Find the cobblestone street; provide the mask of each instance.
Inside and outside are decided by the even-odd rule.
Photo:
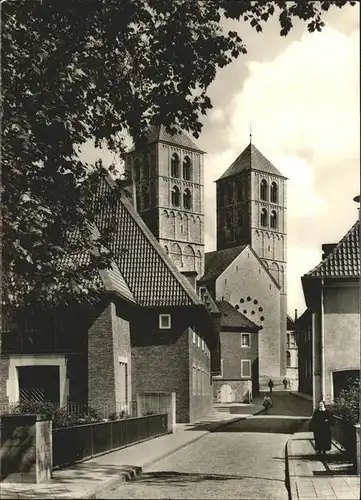
[[[311,403],[286,393],[273,393],[274,407],[268,416],[259,415],[227,425],[168,457],[145,469],[142,477],[136,481],[123,484],[109,492],[103,496],[109,498],[200,499],[224,498],[229,499],[287,499],[287,493],[285,485],[285,445],[290,436],[302,425],[302,420],[298,416],[309,416],[311,412]]]

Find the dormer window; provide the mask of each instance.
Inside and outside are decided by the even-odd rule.
[[[162,329],[170,329],[171,327],[171,315],[169,314],[160,314],[159,317],[159,328]]]
[[[272,203],[278,203],[278,187],[276,183],[277,182],[272,182],[270,192],[270,199]]]
[[[179,178],[179,163],[180,163],[178,155],[175,152],[172,156],[171,161],[171,176],[175,178]]]
[[[260,184],[260,199],[266,201],[268,201],[268,184],[266,180],[264,179],[263,179]]]
[[[189,157],[187,156],[186,156],[183,161],[183,179],[186,180],[190,181],[191,179],[191,161]]]

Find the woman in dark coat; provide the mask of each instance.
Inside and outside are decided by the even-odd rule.
[[[331,427],[334,423],[334,419],[332,414],[327,410],[323,401],[320,401],[317,408],[313,414],[310,424],[310,430],[314,432],[315,446],[316,452],[324,454],[331,449]]]

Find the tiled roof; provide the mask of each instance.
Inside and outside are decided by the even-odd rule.
[[[217,306],[221,313],[221,318],[220,322],[222,330],[227,328],[238,329],[241,331],[254,332],[258,332],[261,328],[254,323],[232,306],[229,302],[225,301],[216,301]]]
[[[277,176],[285,178],[273,164],[264,156],[260,152],[253,144],[249,144],[247,147],[237,158],[218,180],[218,181],[222,179],[236,175],[244,171],[258,171]]]
[[[203,282],[211,282],[217,279],[234,260],[246,247],[248,245],[240,245],[240,246],[209,252],[205,254],[205,273],[201,280]]]
[[[319,278],[323,277],[340,278],[360,278],[360,223],[358,220],[341,240],[322,262],[304,276],[304,278]]]
[[[105,291],[110,292],[115,292],[116,294],[130,302],[135,303],[135,299],[119,269],[115,262],[112,262],[109,268],[94,270],[88,280],[87,278],[82,279],[84,285],[99,291],[100,293]],[[74,270],[79,266],[85,266],[90,263],[90,250],[86,250],[67,256],[63,263],[65,267],[71,266]],[[101,235],[98,229],[93,223],[88,223],[91,239],[96,240]],[[74,231],[69,237],[74,241],[76,240],[78,231]]]
[[[179,146],[183,148],[194,150],[194,151],[203,152],[184,132],[177,133],[173,135],[167,132],[165,125],[155,125],[151,126],[147,135],[147,140],[148,144],[156,142],[162,142]],[[130,152],[135,151],[135,148],[132,148]]]
[[[113,189],[111,180],[103,178],[100,183],[98,191],[98,201],[101,205],[100,215],[96,215],[97,225],[102,232],[110,221],[115,222],[112,237],[109,243],[110,249],[113,253],[115,261],[133,294],[138,305],[145,306],[161,306],[166,307],[192,305],[202,305],[202,302],[189,282],[177,269],[134,208],[127,199],[125,195],[117,196],[113,203],[107,202],[107,197]]]

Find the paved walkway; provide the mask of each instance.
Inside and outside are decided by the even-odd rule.
[[[53,478],[49,483],[43,484],[15,483],[0,483],[0,499],[55,498],[68,499],[75,498],[97,498],[99,493],[117,483],[131,479],[141,474],[143,468],[163,458],[200,439],[219,426],[241,419],[259,412],[263,409],[258,403],[251,405],[237,405],[240,409],[238,414],[232,413],[228,405],[222,405],[221,409],[215,408],[201,421],[191,424],[177,424],[175,433],[163,436],[113,452],[106,454],[65,469],[54,471]]]
[[[304,425],[300,432],[295,433],[292,438],[288,441],[287,447],[289,482],[291,500],[311,500],[342,499],[347,500],[360,499],[360,477],[356,475],[353,465],[346,461],[341,451],[333,444],[332,448],[324,458],[317,456],[315,452],[313,437],[313,433],[308,431],[308,426]]]

